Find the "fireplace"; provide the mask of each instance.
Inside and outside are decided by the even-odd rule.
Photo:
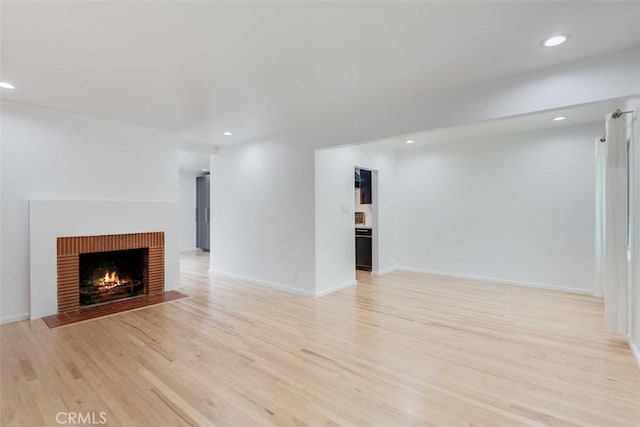
[[[130,249],[126,250],[80,254],[79,261],[80,275],[79,298],[81,307],[108,302],[110,301],[144,295],[146,286],[143,278],[147,276],[144,263],[145,252],[149,249]]]
[[[58,313],[65,313],[143,295],[155,295],[164,293],[164,232],[159,232],[145,233],[93,236],[61,237],[57,238],[57,267]]]

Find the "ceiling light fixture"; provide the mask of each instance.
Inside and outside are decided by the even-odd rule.
[[[545,47],[553,47],[557,46],[566,42],[569,36],[568,34],[559,34],[547,38],[541,41],[541,45]]]
[[[233,133],[229,131],[225,131],[224,133],[223,131],[223,135],[227,136],[231,136],[232,134]]]
[[[207,169],[203,168],[202,170],[201,168],[202,172],[209,172],[209,169]]]
[[[566,120],[566,117],[564,116],[558,116],[551,119],[554,121],[561,121]]]
[[[14,89],[15,87],[11,84],[7,82],[2,81],[1,83],[0,81],[0,88],[7,89]]]
[[[407,144],[412,144],[416,141],[411,140],[407,140],[406,143]]]

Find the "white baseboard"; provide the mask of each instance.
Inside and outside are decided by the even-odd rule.
[[[193,248],[180,249],[181,254],[183,252],[190,252],[199,251],[200,249],[195,247]]]
[[[314,292],[299,289],[288,286],[266,281],[246,276],[239,275],[222,271],[211,269],[207,270],[211,274],[215,274],[232,278],[240,280],[246,281],[252,284],[268,287],[301,295],[310,296],[315,296]]]
[[[350,280],[344,283],[319,292],[313,292],[299,289],[288,286],[262,280],[246,276],[226,272],[212,269],[207,270],[211,274],[215,274],[249,282],[256,285],[268,287],[288,292],[306,296],[320,297],[328,294],[357,284],[357,280]]]
[[[407,267],[398,267],[397,270],[417,273],[445,277],[456,278],[501,284],[544,289],[594,296],[593,295],[592,291],[578,288],[566,287],[555,285],[511,280],[497,279],[489,277],[463,274],[452,273]]]
[[[635,361],[638,368],[640,369],[640,350],[628,335],[627,337],[627,341]]]
[[[357,284],[357,280],[350,280],[342,284],[329,288],[315,293],[315,297],[319,297],[335,292]]]
[[[374,271],[373,270],[371,274],[374,276],[382,276],[386,274],[390,273],[397,270],[399,268],[395,267],[390,267],[390,268]]]
[[[0,318],[0,324],[4,324],[11,323],[23,320],[27,320],[30,316],[29,313],[25,313],[17,315]]]

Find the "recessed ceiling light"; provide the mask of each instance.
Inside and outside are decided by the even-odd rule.
[[[203,172],[209,172],[209,169],[206,169],[205,168],[201,169]]]
[[[561,121],[566,120],[566,117],[564,116],[558,116],[551,119],[554,121]]]
[[[231,136],[232,134],[233,133],[229,131],[225,131],[224,133],[223,131],[223,135],[227,136]]]
[[[2,81],[1,83],[0,81],[0,88],[7,89],[14,89],[15,87],[11,84],[7,82]]]
[[[412,144],[416,141],[411,140],[407,140],[406,143],[407,144]]]
[[[568,34],[558,34],[560,35],[555,35],[547,38],[541,41],[542,46],[547,47],[552,47],[557,46],[567,41],[568,37]]]

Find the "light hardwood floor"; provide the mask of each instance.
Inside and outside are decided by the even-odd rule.
[[[357,286],[316,299],[295,295],[207,274],[207,258],[193,254],[182,257],[182,292],[193,296],[179,301],[51,330],[41,321],[27,321],[1,326],[1,426],[56,425],[56,414],[63,411],[97,414],[104,412],[109,425],[238,425],[380,425],[389,426],[412,425],[557,425],[640,426],[640,373],[625,342],[602,331],[602,301],[588,296],[395,272],[378,279],[359,273]]]

